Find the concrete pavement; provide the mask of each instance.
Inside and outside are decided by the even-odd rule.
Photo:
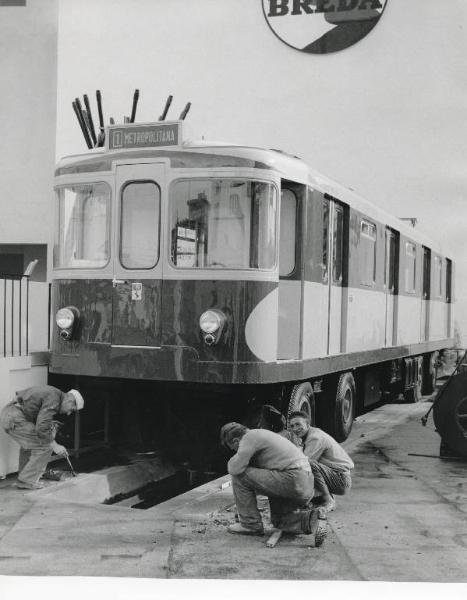
[[[76,481],[49,485],[54,493],[20,491],[12,487],[10,479],[0,482],[0,575],[61,575],[185,579],[255,579],[450,582],[465,582],[467,578],[467,484],[465,478],[466,462],[437,459],[439,439],[430,422],[425,429],[419,419],[430,405],[426,402],[413,405],[387,405],[358,418],[350,437],[344,444],[356,464],[352,490],[338,501],[337,510],[329,515],[330,532],[323,548],[312,548],[307,536],[283,537],[274,549],[265,548],[265,539],[230,535],[225,526],[234,519],[232,489],[220,489],[227,477],[209,483],[148,510],[102,505],[102,493],[93,501],[88,475],[79,475]],[[70,488],[83,485],[87,489],[86,502],[76,502]],[[261,507],[267,519],[267,505],[263,500]],[[107,472],[94,476],[108,478]],[[95,488],[102,490],[101,482]]]

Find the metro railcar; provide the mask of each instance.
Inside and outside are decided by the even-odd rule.
[[[407,400],[417,400],[421,390],[432,391],[437,352],[453,345],[452,304],[454,264],[436,245],[414,228],[315,171],[298,158],[282,152],[237,145],[183,141],[183,121],[114,125],[105,130],[106,142],[86,154],[65,158],[57,164],[55,180],[57,203],[51,309],[56,321],[52,335],[50,373],[103,381],[144,380],[156,386],[170,382],[175,386],[191,384],[261,403],[272,402],[287,412],[303,408],[340,441],[349,434],[357,406],[368,406],[390,395],[403,394]]]

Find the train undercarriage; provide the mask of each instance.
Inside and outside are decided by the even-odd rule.
[[[77,457],[91,450],[104,447],[113,449],[119,453],[130,453],[149,456],[154,453],[162,454],[174,462],[192,471],[217,474],[223,474],[228,456],[218,443],[218,434],[221,426],[228,421],[239,421],[250,427],[257,426],[263,404],[272,404],[286,416],[297,410],[308,413],[312,422],[330,433],[339,441],[346,439],[350,432],[354,418],[378,404],[390,402],[415,402],[434,391],[438,352],[395,360],[304,381],[256,385],[230,385],[147,381],[50,374],[49,383],[62,389],[79,388],[86,399],[86,407],[78,417],[79,423],[66,422],[60,433],[61,440]]]

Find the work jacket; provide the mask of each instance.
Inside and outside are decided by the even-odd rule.
[[[43,386],[35,386],[16,392],[16,396],[13,402],[19,407],[28,421],[34,423],[37,435],[45,442],[49,443],[53,441],[54,437],[54,431],[53,420],[55,415],[60,412],[61,405],[66,393],[52,386],[45,385]]]

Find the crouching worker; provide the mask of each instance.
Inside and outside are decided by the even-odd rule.
[[[56,443],[54,438],[56,429],[54,418],[56,414],[68,415],[83,408],[84,400],[79,391],[71,389],[67,394],[54,387],[45,385],[33,387],[17,392],[15,399],[4,407],[0,414],[0,424],[8,435],[12,438],[21,446],[19,461],[18,479],[16,487],[26,489],[40,489],[43,485],[38,481],[44,472],[53,452],[59,455],[68,455],[65,447]]]
[[[233,422],[223,426],[221,430],[221,444],[237,453],[228,461],[228,471],[232,478],[232,486],[240,522],[229,526],[229,532],[243,534],[260,535],[264,533],[262,520],[257,505],[257,494],[268,496],[273,526],[287,533],[315,535],[315,546],[320,546],[327,534],[326,511],[322,509],[310,508],[300,510],[313,496],[313,476],[307,459],[303,452],[287,439],[273,432],[263,429],[250,430],[241,424]]]
[[[289,425],[291,430],[303,440],[303,451],[309,461],[314,476],[316,496],[320,495],[322,499],[322,507],[327,511],[333,510],[336,505],[333,495],[344,495],[351,486],[351,471],[354,467],[353,461],[337,441],[324,431],[311,425],[307,414],[302,412],[293,412],[290,416]]]

